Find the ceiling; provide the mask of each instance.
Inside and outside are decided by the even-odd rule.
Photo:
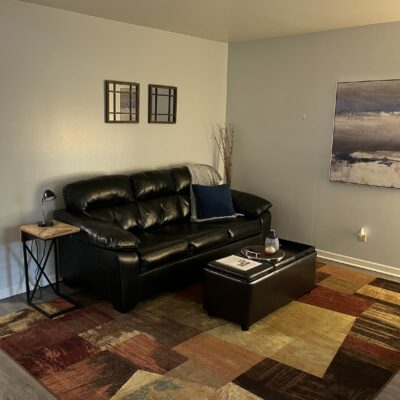
[[[144,26],[225,42],[237,42],[256,39],[292,35],[349,27],[360,26],[400,20],[400,0],[21,0],[28,2],[99,17]]]

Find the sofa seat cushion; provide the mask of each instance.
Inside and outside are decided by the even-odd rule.
[[[225,221],[224,225],[228,231],[229,236],[232,240],[236,240],[248,237],[259,234],[261,231],[261,223],[260,219],[256,218],[249,219],[244,217],[239,217],[234,220]]]
[[[164,237],[146,232],[138,235],[140,238],[140,247],[136,250],[139,255],[141,273],[145,273],[176,260],[182,259],[188,256],[189,252],[189,242],[183,238]]]
[[[210,223],[198,224],[186,222],[169,225],[151,230],[152,234],[157,235],[161,238],[167,238],[179,240],[180,239],[189,241],[189,247],[190,253],[197,253],[226,244],[229,240],[228,232],[225,226]]]

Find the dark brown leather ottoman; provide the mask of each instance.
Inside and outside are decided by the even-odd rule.
[[[285,253],[285,257],[277,263],[265,263],[250,270],[243,271],[221,264],[216,261],[209,263],[205,269],[204,292],[204,308],[210,315],[224,318],[233,322],[240,324],[243,330],[248,330],[251,325],[275,310],[315,288],[316,256],[315,247],[285,240],[280,240],[281,248]]]

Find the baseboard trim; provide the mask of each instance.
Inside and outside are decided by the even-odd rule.
[[[13,296],[27,292],[26,291],[25,282],[23,281],[18,284],[13,286],[1,289],[0,290],[0,299],[4,299]],[[55,281],[55,275],[49,275],[49,278],[52,283],[56,282]],[[33,289],[33,287],[31,284],[31,289]]]
[[[18,284],[11,287],[4,288],[0,290],[0,299],[4,299],[18,294],[22,293],[26,290],[24,284]]]
[[[317,249],[317,255],[322,258],[328,260],[350,265],[372,271],[400,278],[400,267],[398,268],[368,261],[347,256],[322,250]]]

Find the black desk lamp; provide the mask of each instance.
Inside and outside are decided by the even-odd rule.
[[[45,218],[45,202],[49,202],[55,200],[57,196],[56,195],[53,191],[49,190],[45,190],[42,197],[42,208],[43,220],[38,222],[38,224],[36,224],[40,227],[48,227],[53,226],[53,221],[46,221]]]

